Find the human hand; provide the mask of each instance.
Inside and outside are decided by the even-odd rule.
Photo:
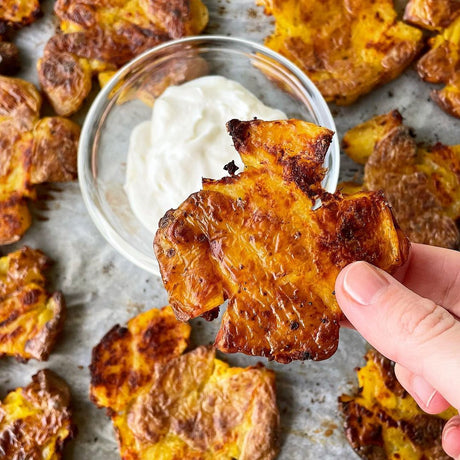
[[[402,386],[411,394],[422,409],[429,413],[439,413],[451,406],[460,410],[460,252],[412,243],[409,260],[392,276],[365,262],[356,262],[344,268],[336,280],[336,298],[347,319],[362,335],[367,341],[388,358],[396,362],[395,373]],[[460,460],[460,416],[455,416],[446,423],[442,437],[443,448],[448,455]]]

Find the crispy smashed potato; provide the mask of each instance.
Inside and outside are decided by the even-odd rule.
[[[340,105],[347,105],[352,103],[360,96],[367,93],[377,86],[396,78],[415,58],[422,46],[422,31],[398,21],[392,0],[366,1],[324,0],[320,1],[302,0],[258,0],[257,4],[264,5],[266,13],[274,16],[276,23],[274,34],[264,40],[267,46],[289,58],[305,72],[319,89],[327,101],[332,101]]]
[[[92,84],[92,71],[88,62],[84,59],[80,59],[72,54],[64,52],[57,54],[50,52],[47,47],[45,50],[45,57],[38,60],[37,67],[40,83],[43,90],[56,113],[63,116],[69,116],[78,110],[90,92]]]
[[[445,87],[439,90],[432,90],[431,95],[432,99],[445,111],[456,118],[460,118],[460,73],[457,73],[449,80]]]
[[[0,4],[0,36],[3,30],[7,27],[19,28],[30,24],[36,20],[41,14],[39,0],[3,0]]]
[[[0,77],[0,131],[3,135],[3,128],[8,121],[7,128],[13,136],[17,130],[19,132],[29,131],[38,120],[42,101],[40,94],[33,84],[21,79],[8,77]]]
[[[50,370],[46,369],[40,371],[32,377],[32,382],[24,388],[19,388],[10,392],[0,404],[0,454],[2,458],[15,460],[24,459],[30,459],[57,460],[62,458],[64,444],[75,436],[76,429],[71,420],[70,397],[70,392],[66,382]]]
[[[430,50],[418,61],[417,66],[418,73],[423,80],[432,83],[442,83],[446,85],[443,89],[432,90],[431,97],[444,111],[455,117],[460,118],[460,2],[456,0],[411,0],[406,7],[405,18],[409,21],[428,29],[440,32],[429,39]]]
[[[12,356],[21,361],[26,361],[30,359],[46,360],[53,348],[59,334],[62,330],[65,317],[65,303],[63,295],[59,292],[49,293],[46,288],[46,281],[45,274],[51,261],[40,251],[24,247],[22,249],[0,258],[0,356]]]
[[[441,443],[441,434],[445,422],[457,412],[452,408],[439,415],[430,415],[422,411],[412,397],[404,390],[395,377],[393,363],[372,349],[365,356],[366,362],[365,366],[357,370],[359,392],[353,396],[343,395],[339,398],[339,407],[344,416],[344,426],[347,439],[355,451],[361,458],[369,460],[395,459],[414,460],[431,459],[442,460],[451,458],[444,453]]]
[[[75,180],[77,176],[77,156],[80,127],[68,119],[61,117],[45,117],[35,124],[32,134],[33,138],[33,150],[31,159],[30,180],[32,184],[38,184],[48,182],[63,182]]]
[[[51,38],[45,47],[43,58],[39,60],[37,65],[40,83],[55,111],[60,115],[67,116],[77,111],[91,90],[92,78],[102,72],[102,83],[104,76],[120,67],[142,52],[163,42],[188,35],[198,35],[206,26],[208,19],[207,9],[200,0],[146,1],[126,2],[119,0],[93,0],[89,2],[78,0],[56,0],[55,12],[60,22],[60,29],[56,35]]]
[[[202,191],[193,194],[175,210],[169,210],[160,222],[154,244],[164,284],[176,314],[181,319],[189,319],[200,315],[213,316],[220,305],[228,298],[228,306],[215,342],[218,349],[225,352],[237,352],[266,357],[285,363],[298,359],[322,360],[331,356],[337,348],[341,312],[335,299],[334,284],[340,269],[355,260],[366,260],[388,271],[403,263],[408,251],[406,239],[395,226],[390,209],[381,193],[362,193],[352,196],[326,193],[320,186],[325,174],[323,163],[333,132],[298,119],[267,122],[256,120],[245,122],[233,120],[227,125],[235,146],[246,166],[244,172],[217,181],[204,179]],[[322,206],[316,210],[312,208],[318,196],[322,199]]]
[[[395,111],[378,116],[357,126],[346,133],[343,140],[343,148],[350,157],[360,163],[366,163],[364,171],[363,190],[383,190],[390,203],[399,224],[411,241],[450,248],[458,248],[460,241],[460,233],[456,224],[460,218],[460,145],[448,146],[438,143],[428,148],[417,145],[409,129],[403,125],[403,120],[399,112]],[[349,188],[351,184],[346,184],[345,191]]]
[[[0,245],[12,243],[19,240],[31,224],[31,217],[26,199],[36,199],[35,185],[46,182],[59,182],[73,180],[77,178],[77,153],[80,130],[79,126],[69,120],[59,117],[49,117],[40,119],[41,95],[32,84],[20,79],[0,76],[0,241]]]
[[[357,126],[345,133],[342,141],[342,145],[348,156],[358,163],[364,165],[368,160],[373,151],[375,146],[378,141],[395,128],[399,128],[402,124],[402,116],[396,109],[388,114],[377,116],[364,123]]]
[[[20,69],[19,57],[19,53],[17,48],[14,44],[7,41],[11,31],[28,25],[35,21],[41,14],[39,0],[2,0],[0,3],[0,75],[13,75]]]
[[[170,308],[165,307],[161,310],[152,309],[131,319],[125,328],[116,324],[93,350],[92,361],[90,368],[91,374],[91,382],[90,397],[98,406],[110,408],[115,412],[127,406],[129,400],[133,398],[151,381],[152,365],[156,363],[161,364],[181,355],[188,346],[190,333],[190,325],[177,320]]]
[[[217,459],[234,459],[269,460],[274,458],[278,450],[276,433],[278,429],[279,417],[276,405],[274,373],[260,365],[246,369],[230,367],[225,363],[215,358],[215,350],[203,346],[182,355],[188,343],[190,327],[176,319],[170,306],[159,310],[150,310],[130,320],[127,327],[115,326],[93,350],[91,367],[91,385],[90,394],[92,401],[100,407],[105,407],[112,420],[117,434],[122,460],[161,459],[165,460],[184,459],[209,460]]]

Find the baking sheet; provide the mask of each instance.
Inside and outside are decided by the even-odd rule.
[[[79,430],[77,437],[65,450],[65,459],[119,459],[111,423],[102,410],[96,409],[88,399],[89,375],[88,367],[92,348],[115,323],[124,324],[129,318],[146,309],[166,305],[167,297],[159,278],[150,275],[126,260],[108,245],[92,223],[82,200],[78,183],[50,187],[42,191],[51,197],[44,206],[34,207],[34,224],[20,243],[2,248],[5,254],[25,244],[41,249],[56,261],[51,273],[52,285],[64,292],[68,307],[68,316],[62,337],[47,363],[30,362],[22,365],[11,359],[0,360],[0,398],[10,389],[27,384],[38,369],[51,368],[67,380],[73,395],[74,418]],[[356,458],[348,445],[341,428],[342,421],[337,411],[337,397],[344,392],[351,392],[355,386],[354,367],[362,364],[366,345],[356,332],[342,329],[338,351],[331,359],[323,362],[299,362],[283,365],[237,354],[223,357],[232,364],[246,366],[261,361],[276,372],[282,431],[280,460]],[[340,137],[346,130],[376,114],[399,108],[408,125],[415,127],[418,140],[432,143],[439,141],[449,144],[460,143],[460,123],[442,112],[429,98],[431,86],[420,81],[414,70],[409,69],[400,78],[364,97],[351,107],[331,107]],[[210,21],[205,33],[238,36],[262,43],[265,36],[272,31],[274,21],[250,0],[204,0],[210,11]],[[22,54],[24,69],[20,76],[38,84],[35,64],[46,42],[53,32],[55,24],[52,14],[53,1],[43,1],[42,5],[45,15],[32,26],[18,33],[15,40]],[[193,321],[193,344],[212,343],[220,320],[209,323],[199,319]],[[360,168],[342,155],[340,180],[348,180],[360,175]],[[46,106],[43,113],[52,113]]]

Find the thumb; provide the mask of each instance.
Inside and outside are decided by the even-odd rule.
[[[365,262],[356,262],[344,268],[339,275],[336,282],[336,297],[343,312],[347,318],[369,343],[390,359],[400,364],[416,375],[420,376],[442,395],[453,407],[460,408],[460,393],[458,389],[460,382],[460,322],[443,307],[436,305],[433,301],[419,296],[405,287],[387,273]]]

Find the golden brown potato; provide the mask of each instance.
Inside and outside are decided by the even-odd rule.
[[[55,460],[61,459],[65,443],[74,437],[76,429],[71,420],[70,393],[68,386],[63,380],[50,370],[46,369],[40,371],[32,377],[32,382],[24,388],[19,388],[8,393],[4,400],[0,404],[0,451],[3,459],[32,459]]]
[[[152,309],[131,319],[125,328],[117,325],[110,330],[93,350],[90,369],[91,373],[90,398],[97,406],[110,408],[115,411],[120,410],[128,405],[129,401],[137,395],[151,380],[153,363],[164,363],[182,354],[189,344],[190,326],[177,320],[170,308],[166,307],[162,309]]]
[[[432,83],[443,83],[447,85],[441,90],[432,90],[431,95],[432,99],[446,112],[455,117],[460,118],[460,2],[456,0],[412,0],[407,4],[405,16],[407,20],[430,30],[437,30],[439,33],[429,39],[430,50],[418,61],[417,66],[418,73],[423,80]]]
[[[45,117],[35,124],[32,134],[33,136],[33,150],[31,159],[30,180],[31,184],[39,184],[47,182],[62,182],[75,180],[77,177],[77,155],[80,132],[80,127],[68,119],[60,117]]]
[[[144,51],[170,39],[199,34],[207,24],[208,16],[206,8],[200,0],[148,0],[141,2],[128,2],[117,0],[93,0],[89,2],[83,2],[79,0],[56,0],[55,12],[60,21],[60,30],[46,45],[43,58],[38,61],[39,79],[42,87],[58,115],[70,115],[78,110],[91,89],[91,78],[101,72],[113,71]]]
[[[354,396],[342,395],[339,399],[339,407],[344,417],[344,426],[346,437],[357,454],[363,459],[372,460],[394,459],[415,460],[429,459],[444,460],[451,458],[444,453],[441,443],[441,434],[445,422],[457,412],[452,408],[439,415],[430,415],[422,411],[414,400],[403,388],[396,379],[394,372],[394,364],[374,350],[370,350],[365,356],[366,366],[357,369],[359,391]]]
[[[13,75],[19,70],[20,66],[18,49],[14,44],[7,41],[10,37],[10,33],[12,29],[17,29],[30,24],[36,20],[41,14],[39,0],[2,0],[0,3],[0,75]]]
[[[346,132],[342,140],[342,146],[348,156],[358,163],[364,165],[368,160],[374,149],[376,142],[382,138],[390,131],[394,128],[402,125],[402,116],[396,109],[388,114],[377,116],[366,122],[355,127],[351,130]]]
[[[90,92],[92,83],[92,71],[87,61],[72,54],[64,52],[57,54],[46,54],[46,47],[45,49],[45,57],[38,60],[37,65],[37,69],[41,86],[54,110],[58,115],[67,116],[75,112],[81,105]]]
[[[32,358],[46,361],[63,327],[65,316],[65,300],[60,292],[49,293],[46,289],[46,282],[45,273],[49,265],[49,260],[41,251],[23,247],[23,248],[4,257],[0,258],[0,356],[13,356],[19,360],[24,361]]]
[[[446,86],[442,89],[438,90],[432,90],[431,95],[432,99],[446,112],[455,117],[460,118],[460,73],[456,73],[448,82]]]
[[[34,185],[46,182],[65,181],[76,179],[77,174],[77,153],[80,128],[74,122],[58,117],[39,118],[41,102],[41,95],[32,84],[20,79],[0,76],[0,245],[12,243],[19,240],[31,224],[31,218],[26,199],[36,199]]]
[[[273,15],[275,19],[275,33],[265,40],[266,45],[289,58],[305,72],[319,89],[326,100],[342,105],[352,104],[359,96],[367,93],[377,86],[396,78],[411,62],[417,56],[422,44],[422,32],[398,20],[392,0],[369,1],[365,0],[314,0],[258,0],[258,4],[263,5],[267,14]]]
[[[30,156],[33,144],[33,140],[30,132],[14,135],[9,139],[3,137],[2,128],[0,123],[0,145],[4,145],[5,149],[0,151],[0,245],[9,244],[18,241],[29,227],[31,223],[31,218],[27,203],[27,199],[35,199],[36,195],[35,190],[31,187],[28,173]]]
[[[41,14],[39,0],[2,0],[0,3],[0,75],[13,75],[20,69],[18,48],[12,43],[6,41],[9,37],[11,30],[20,28],[28,25],[35,21]]]
[[[406,6],[404,16],[404,20],[429,30],[439,30],[449,25],[460,13],[460,2],[457,0],[409,0]]]
[[[405,238],[395,226],[391,212],[382,193],[361,193],[354,196],[326,193],[320,185],[325,173],[323,164],[333,133],[327,129],[297,120],[265,122],[260,120],[245,122],[233,120],[227,124],[234,143],[246,166],[244,172],[216,181],[204,179],[203,190],[192,195],[175,210],[169,210],[160,222],[154,245],[164,284],[177,317],[184,320],[205,314],[210,315],[228,298],[228,304],[215,344],[222,351],[264,356],[286,363],[296,359],[327,359],[337,349],[341,312],[335,299],[334,284],[340,269],[354,260],[366,260],[389,271],[404,262],[408,249]],[[317,197],[321,197],[322,205],[317,211],[311,209]]]
[[[40,94],[33,84],[21,79],[0,76],[0,129],[3,127],[5,122],[8,122],[8,129],[11,137],[11,130],[14,124],[15,131],[23,132],[31,130],[34,124],[38,121],[42,100]]]
[[[409,129],[403,125],[402,117],[396,110],[388,114],[378,116],[359,125],[347,132],[344,137],[343,147],[346,153],[359,162],[367,159],[364,173],[363,190],[383,190],[392,207],[399,224],[411,241],[456,249],[460,243],[460,233],[456,223],[460,218],[460,146],[446,146],[439,143],[427,149],[417,145]]]
[[[421,77],[426,81],[433,83],[447,83],[452,76],[458,71],[459,61],[458,52],[460,44],[459,40],[460,32],[460,16],[440,33],[429,40],[430,51],[423,56],[419,61],[417,65],[417,69]]]
[[[170,306],[159,310],[150,310],[130,320],[126,327],[115,326],[92,351],[90,398],[100,407],[105,407],[111,417],[117,434],[122,460],[160,459],[167,460],[181,459],[212,460],[218,458],[224,460],[238,459],[267,460],[275,458],[278,449],[277,436],[279,421],[275,391],[275,374],[260,365],[244,369],[230,367],[225,363],[215,358],[215,350],[201,346],[181,356],[187,345],[191,327],[176,319]]]
[[[0,4],[0,36],[2,27],[12,27],[16,28],[28,25],[35,21],[41,15],[39,0],[3,0]]]

